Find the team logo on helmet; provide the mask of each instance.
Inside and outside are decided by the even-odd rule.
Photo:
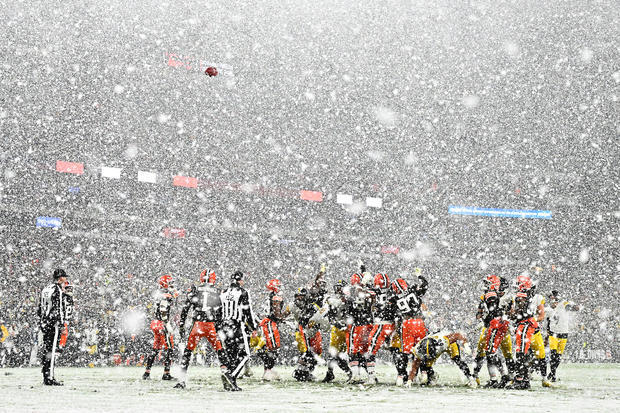
[[[267,290],[271,291],[275,293],[279,292],[281,287],[281,281],[277,279],[271,279],[266,285]]]
[[[210,269],[206,269],[201,272],[200,277],[200,282],[203,283],[207,283],[213,285],[215,284],[217,277],[214,271]]]

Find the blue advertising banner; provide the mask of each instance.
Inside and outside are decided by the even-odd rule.
[[[456,215],[465,215],[482,216],[499,217],[518,218],[541,219],[552,219],[552,212],[547,210],[523,210],[507,209],[485,208],[466,206],[449,206],[449,214]]]
[[[39,216],[36,220],[36,227],[39,228],[61,228],[62,224],[62,219],[57,217],[53,217]]]

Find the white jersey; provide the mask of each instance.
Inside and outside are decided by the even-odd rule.
[[[572,323],[572,317],[570,313],[570,308],[574,307],[574,303],[566,301],[562,301],[557,305],[555,309],[548,307],[546,309],[546,317],[548,321],[548,334],[568,334]]]
[[[538,307],[545,304],[545,300],[543,296],[540,294],[535,294],[532,298],[529,303],[527,313],[536,318],[538,313]]]

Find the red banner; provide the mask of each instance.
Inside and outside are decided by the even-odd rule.
[[[166,238],[185,238],[186,236],[186,230],[182,228],[173,228],[167,227],[162,230],[162,236]]]
[[[382,246],[381,249],[381,253],[388,254],[398,254],[400,249],[398,246]]]
[[[323,193],[319,191],[313,191],[301,190],[300,193],[300,198],[303,200],[311,201],[316,202],[322,202],[323,200]]]
[[[178,186],[192,188],[197,188],[198,184],[198,180],[197,178],[182,176],[174,176],[173,179],[173,184],[174,186]]]
[[[69,162],[65,161],[57,160],[56,165],[56,171],[61,172],[75,174],[80,175],[84,173],[84,164],[82,163]]]

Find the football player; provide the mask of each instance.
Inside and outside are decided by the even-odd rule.
[[[397,316],[400,321],[400,336],[402,348],[402,359],[396,369],[400,369],[399,376],[403,373],[403,363],[405,372],[409,357],[416,345],[427,335],[427,331],[423,317],[422,311],[427,309],[422,301],[422,297],[426,294],[428,286],[428,282],[425,277],[419,275],[415,284],[409,285],[402,279],[397,279],[395,288],[398,292],[398,296],[396,300],[397,312]],[[397,378],[397,384],[401,383]],[[406,381],[404,377],[401,380]]]
[[[529,275],[523,274],[516,277],[517,291],[514,305],[510,315],[515,321],[516,328],[515,335],[516,356],[515,377],[510,389],[530,389],[530,373],[529,368],[531,351],[535,354],[542,378],[542,387],[551,387],[551,383],[547,380],[544,342],[538,325],[545,319],[544,298],[541,294],[536,294],[534,285]]]
[[[217,332],[221,328],[222,310],[220,292],[215,286],[217,277],[214,271],[205,268],[200,275],[200,286],[193,285],[187,295],[186,301],[182,309],[180,318],[179,333],[182,340],[185,335],[185,323],[189,311],[193,310],[192,323],[189,336],[183,353],[180,379],[174,388],[185,388],[187,372],[193,351],[202,338],[206,338],[217,355],[223,375],[228,374],[226,356]]]
[[[511,337],[510,337],[508,316],[513,304],[512,296],[505,293],[507,283],[505,279],[493,275],[486,278],[489,280],[488,290],[484,296],[484,314],[483,321],[487,325],[485,337],[485,342],[483,350],[486,354],[487,364],[489,372],[490,380],[484,387],[502,388],[512,379],[513,366]],[[501,348],[508,368],[507,371],[502,371],[502,364],[497,351]],[[501,381],[499,377],[501,373]]]
[[[350,322],[347,327],[347,352],[349,356],[352,373],[350,383],[362,383],[361,372],[361,368],[364,366],[368,374],[368,383],[374,383],[378,382],[375,375],[375,363],[368,358],[369,339],[373,321],[372,309],[374,304],[374,293],[371,289],[373,278],[371,274],[362,265],[362,275],[356,273],[351,276],[350,295],[347,301],[347,310]]]
[[[373,326],[369,338],[369,352],[368,361],[374,365],[377,353],[385,342],[390,343],[395,330],[395,323],[397,306],[396,303],[396,294],[393,292],[389,278],[386,273],[379,273],[374,276],[374,286],[373,290],[375,298],[373,316]]]
[[[161,380],[171,380],[175,379],[170,375],[170,369],[172,353],[174,346],[173,331],[170,323],[171,317],[171,311],[174,303],[179,294],[174,287],[172,276],[168,274],[160,277],[158,282],[159,288],[155,295],[155,307],[154,318],[151,323],[150,327],[154,335],[153,348],[151,353],[147,359],[145,372],[142,377],[145,380],[149,379],[151,368],[159,351],[163,349],[164,353],[164,373]]]
[[[280,375],[272,369],[275,366],[281,344],[280,339],[279,325],[290,312],[289,308],[284,306],[283,296],[281,293],[281,281],[277,279],[272,279],[265,285],[269,293],[269,314],[260,323],[260,327],[264,341],[264,345],[260,346],[258,353],[264,364],[264,369],[263,380],[267,381],[280,380]]]
[[[548,343],[550,352],[550,372],[548,378],[551,382],[557,381],[556,372],[558,367],[567,342],[570,322],[570,316],[569,312],[575,312],[580,310],[579,306],[572,302],[560,299],[559,291],[553,290],[549,298],[550,300],[550,305],[546,310],[546,327],[547,333],[545,341]]]
[[[324,305],[320,312],[325,316],[329,323],[330,333],[329,352],[328,369],[326,375],[322,382],[330,382],[335,379],[334,370],[336,364],[346,373],[348,377],[347,381],[351,380],[352,373],[349,364],[347,349],[347,341],[346,337],[347,331],[347,321],[348,315],[346,311],[346,292],[348,288],[344,280],[339,280],[334,286],[334,294],[327,297]]]
[[[412,365],[407,386],[411,386],[416,378],[418,369],[422,372],[426,373],[427,377],[426,385],[432,385],[436,380],[436,375],[432,367],[435,362],[444,352],[448,352],[451,358],[458,366],[468,380],[468,386],[473,387],[477,386],[476,382],[464,361],[460,358],[461,350],[458,341],[464,346],[466,352],[469,351],[466,337],[462,334],[457,332],[453,333],[444,332],[440,332],[424,337],[412,350],[414,360]]]
[[[295,337],[300,355],[297,366],[293,373],[293,377],[298,381],[314,381],[312,373],[317,363],[315,356],[320,356],[322,353],[322,337],[317,320],[318,314],[320,308],[313,300],[306,288],[300,288],[294,297],[294,305],[291,311],[297,323],[297,330],[295,333]]]

